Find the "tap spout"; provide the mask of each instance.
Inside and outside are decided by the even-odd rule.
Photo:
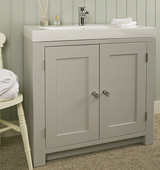
[[[78,8],[79,14],[79,26],[84,26],[85,24],[85,18],[87,14],[88,16],[89,12],[87,11],[85,11],[85,5],[84,7],[80,7]]]

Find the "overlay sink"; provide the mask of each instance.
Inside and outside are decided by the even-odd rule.
[[[24,29],[24,36],[31,40],[33,42],[53,41],[72,40],[80,40],[99,39],[118,38],[127,38],[146,37],[155,37],[156,33],[156,29],[153,27],[136,26],[126,27],[121,28],[109,26],[110,25],[87,25],[83,26],[71,25],[69,26],[51,26],[47,27],[33,26],[25,26]]]
[[[57,26],[43,27],[39,27],[39,29],[44,30],[73,30],[71,31],[76,30],[91,30],[95,29],[93,30],[106,29],[113,28],[113,27],[105,25],[92,25],[80,26],[76,26],[72,25],[74,26],[61,26],[55,27]]]

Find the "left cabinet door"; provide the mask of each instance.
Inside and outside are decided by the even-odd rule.
[[[89,141],[98,140],[99,136],[99,98],[95,98],[92,94],[93,90],[99,93],[99,45],[86,45],[84,46],[73,46],[51,47],[46,47],[45,51],[46,69],[45,74],[45,78],[46,86],[45,84],[46,96],[46,148],[59,147],[69,145],[76,144]]]

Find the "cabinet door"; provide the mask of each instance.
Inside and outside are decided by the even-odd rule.
[[[145,42],[133,43],[111,44],[100,45],[100,139],[118,136],[125,135],[138,132],[145,131],[145,110],[146,88],[146,44]],[[104,95],[102,90],[108,90],[109,94]]]
[[[68,145],[95,140],[97,140],[99,136],[99,98],[92,97],[92,91],[96,91],[99,93],[99,45],[87,45],[85,46],[74,46],[52,47],[47,47],[45,51],[46,69],[45,75],[46,81],[46,148],[58,147]]]

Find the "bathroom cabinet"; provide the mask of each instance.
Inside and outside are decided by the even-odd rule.
[[[33,42],[25,36],[24,41],[24,100],[25,110],[29,132],[33,161],[35,167],[45,165],[46,161],[53,159],[111,148],[142,142],[147,145],[153,143],[153,124],[154,102],[154,88],[155,66],[155,37],[138,38],[85,40],[38,42]]]

